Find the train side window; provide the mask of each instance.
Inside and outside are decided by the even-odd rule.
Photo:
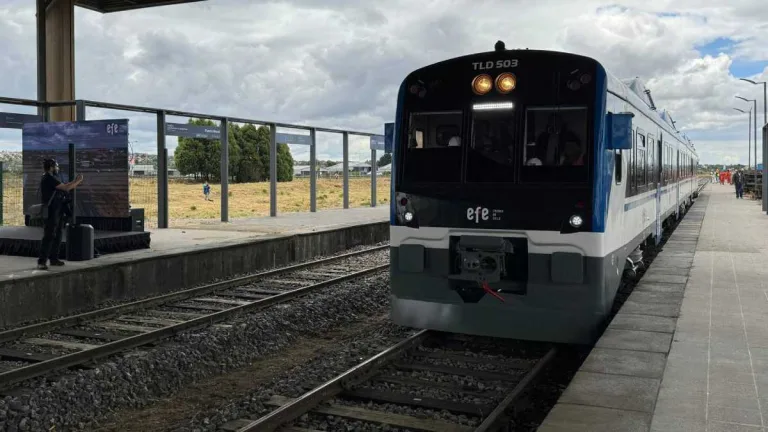
[[[622,172],[623,168],[622,163],[623,163],[622,156],[622,150],[615,150],[615,182],[618,186],[622,181]]]
[[[652,134],[647,134],[647,153],[648,179],[647,183],[653,187],[655,186],[656,181],[654,156],[655,152],[655,143],[654,138]]]
[[[646,145],[645,136],[641,130],[638,130],[637,136],[636,157],[635,161],[636,169],[636,185],[639,193],[644,192],[647,183],[646,156]]]
[[[638,136],[634,135],[633,140],[633,147],[630,153],[631,153],[629,164],[630,167],[628,181],[631,185],[631,195],[636,195],[636,162],[635,164],[636,157],[637,137]]]

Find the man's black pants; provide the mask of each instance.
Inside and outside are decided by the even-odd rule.
[[[59,259],[59,252],[65,221],[61,212],[62,211],[54,211],[49,213],[44,225],[44,233],[38,261],[39,264],[45,264],[49,258],[54,261]]]

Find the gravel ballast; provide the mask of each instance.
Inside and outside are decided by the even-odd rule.
[[[383,313],[388,307],[388,273],[383,271],[367,277],[325,288],[320,292],[231,321],[231,328],[213,327],[201,331],[184,333],[155,348],[144,348],[100,364],[93,369],[63,372],[53,383],[41,378],[23,383],[29,390],[28,395],[0,398],[0,430],[17,431],[47,430],[55,425],[57,431],[85,429],[87,423],[101,418],[117,409],[143,407],[171,394],[194,381],[217,375],[248,364],[259,358],[288,346],[299,336],[319,335],[345,323]]]

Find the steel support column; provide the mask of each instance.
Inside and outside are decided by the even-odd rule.
[[[47,101],[68,101],[75,100],[75,52],[74,29],[74,0],[56,0],[48,3],[47,10],[45,10],[45,42],[43,47],[45,54],[45,92]],[[50,112],[50,121],[76,121],[75,107],[70,106],[63,107],[51,107]]]
[[[277,216],[277,157],[276,124],[270,124],[270,135],[269,160],[270,182],[270,216],[274,217]]]
[[[158,184],[157,209],[157,224],[158,228],[168,228],[169,215],[168,214],[168,177],[167,160],[166,137],[165,131],[166,129],[166,116],[164,111],[159,111],[157,114],[157,177]]]
[[[75,104],[76,121],[86,121],[86,106],[84,101],[82,100],[77,100]]]
[[[310,212],[316,212],[316,182],[317,178],[316,171],[316,129],[311,127],[310,132],[311,141],[310,150]]]
[[[229,149],[228,136],[229,124],[228,119],[225,118],[221,120],[220,127],[220,170],[221,196],[220,200],[221,210],[221,222],[228,222],[228,205],[229,159]]]
[[[377,167],[377,159],[376,161],[377,152],[374,148],[371,151],[371,174],[370,172],[371,178],[371,200],[370,207],[376,207],[377,201],[377,179],[376,175]]]
[[[349,206],[349,136],[348,132],[344,132],[343,135],[343,202],[343,208],[348,210]]]
[[[47,100],[47,81],[46,58],[46,0],[36,0],[36,32],[37,54],[37,101],[44,102]],[[46,122],[48,117],[48,110],[43,106],[38,106],[38,113]]]

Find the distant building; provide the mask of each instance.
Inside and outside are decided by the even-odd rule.
[[[389,175],[391,172],[391,163],[383,166],[379,167],[377,171],[377,175]]]
[[[371,168],[370,164],[363,162],[359,162],[349,161],[349,170],[350,174],[357,175],[366,175],[370,174]],[[330,175],[343,175],[343,162],[331,166],[327,168]]]
[[[308,164],[307,166],[294,166],[293,173],[294,177],[309,177],[311,168]],[[316,167],[316,176],[322,176],[327,175],[328,170],[323,167]]]
[[[129,165],[129,175],[134,176],[153,176],[157,175],[157,169],[152,165]]]

